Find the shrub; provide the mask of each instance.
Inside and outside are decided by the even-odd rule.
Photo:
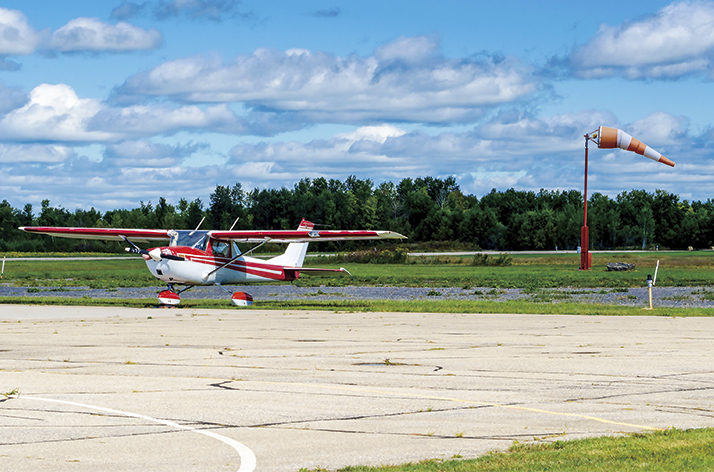
[[[505,254],[499,256],[494,258],[490,258],[488,254],[476,254],[474,257],[471,265],[476,266],[510,266],[513,264],[513,260],[512,256]]]
[[[385,250],[377,248],[373,248],[375,249],[352,252],[344,256],[344,262],[351,263],[362,263],[385,264],[394,264],[405,263],[407,256],[407,250],[402,248],[398,248],[394,250]]]

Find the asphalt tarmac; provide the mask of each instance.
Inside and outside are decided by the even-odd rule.
[[[542,315],[305,312],[297,311],[150,309],[0,305],[1,339],[0,356],[0,442],[0,460],[3,470],[22,471],[296,471],[305,468],[390,464],[433,458],[473,457],[520,442],[545,441],[673,428],[714,427],[714,318],[628,317]]]

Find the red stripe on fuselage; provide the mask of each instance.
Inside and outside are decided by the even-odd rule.
[[[280,281],[290,281],[295,280],[290,273],[287,277],[283,270],[283,266],[250,262],[239,259],[223,268],[271,280]],[[180,248],[172,247],[170,248],[159,248],[163,251],[166,250],[173,255],[183,257],[186,261],[209,266],[216,268],[221,266],[231,260],[231,258],[223,257],[217,257],[207,254],[203,251],[194,248],[182,247]]]

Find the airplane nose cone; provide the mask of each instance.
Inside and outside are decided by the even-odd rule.
[[[148,253],[151,258],[152,259],[157,262],[161,261],[161,251],[159,248],[155,248]]]

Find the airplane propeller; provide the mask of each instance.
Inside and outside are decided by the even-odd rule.
[[[125,242],[131,246],[131,247],[125,249],[127,252],[144,256],[145,255],[149,257],[154,261],[159,262],[163,259],[167,259],[181,261],[185,260],[183,257],[170,254],[162,254],[161,249],[159,248],[155,248],[149,251],[149,250],[142,249],[137,246],[127,238],[123,235],[119,235]]]
[[[120,235],[121,239],[131,246],[124,250],[130,253],[149,256],[152,259],[158,263],[161,259],[161,251],[157,248],[150,251],[140,248],[123,235]]]

